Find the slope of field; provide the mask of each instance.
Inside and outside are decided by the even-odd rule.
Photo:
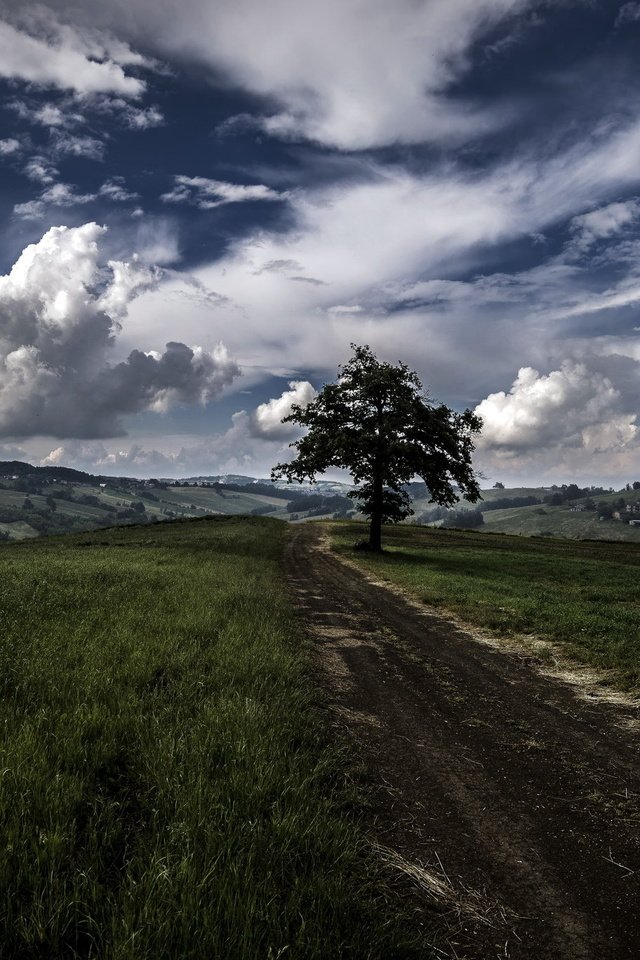
[[[634,527],[621,521],[613,520],[601,520],[596,512],[572,513],[567,506],[554,506],[543,505],[488,511],[483,514],[484,518],[483,531],[530,536],[550,536],[577,539],[624,541],[634,543],[640,542],[640,527]]]
[[[554,505],[544,501],[554,495],[551,488],[527,488],[495,489],[481,490],[482,499],[474,505],[462,500],[449,512],[438,508],[424,497],[413,500],[414,517],[410,521],[438,527],[450,517],[455,517],[451,525],[462,528],[475,527],[474,523],[465,523],[465,514],[482,514],[482,530],[526,536],[548,536],[575,539],[589,539],[640,542],[640,528],[629,525],[628,519],[640,519],[640,513],[621,512],[621,518],[602,518],[598,508],[602,503],[617,510],[621,499],[630,504],[640,503],[640,492],[623,490],[612,492],[595,493],[589,499],[585,496]],[[524,506],[514,505],[518,498],[535,498],[539,502]],[[581,506],[591,500],[591,509],[571,510],[573,504]],[[493,506],[499,500],[508,502],[502,507],[494,510]]]
[[[448,530],[402,525],[384,528],[382,556],[352,550],[353,543],[366,534],[364,525],[344,522],[328,525],[337,549],[368,570],[406,588],[430,606],[455,613],[465,621],[501,635],[535,635],[560,644],[568,656],[610,671],[609,682],[636,689],[640,683],[640,597],[637,584],[640,573],[640,545],[631,543],[587,542],[546,538],[524,538],[467,531]]]
[[[121,524],[213,515],[265,515],[276,519],[301,520],[318,515],[333,517],[353,510],[353,504],[343,496],[330,493],[301,493],[296,484],[284,492],[266,482],[239,486],[173,484],[156,482],[152,485],[130,478],[109,478],[104,481],[89,477],[81,482],[42,478],[38,473],[30,476],[3,477],[0,483],[0,539],[22,539],[39,535],[93,529]]]
[[[340,752],[327,744],[296,623],[282,585],[280,565],[285,525],[271,520],[224,518],[102,530],[94,533],[0,545],[2,792],[0,796],[0,954],[7,958],[145,960],[222,957],[232,960],[346,957],[428,957],[415,917],[387,891],[348,810],[353,808],[354,790]]]

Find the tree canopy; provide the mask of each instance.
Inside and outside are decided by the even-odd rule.
[[[306,407],[295,405],[283,422],[295,422],[308,429],[305,436],[291,444],[298,454],[292,462],[278,464],[272,470],[272,480],[284,477],[291,481],[315,480],[316,475],[331,467],[346,468],[351,474],[357,489],[349,495],[359,499],[362,512],[370,518],[369,547],[374,550],[381,550],[382,522],[397,522],[412,514],[410,498],[404,486],[417,476],[423,479],[431,495],[431,502],[450,507],[462,497],[472,502],[479,500],[480,492],[471,464],[475,436],[481,428],[481,420],[470,409],[458,414],[443,404],[437,405],[424,393],[419,377],[402,362],[396,365],[379,361],[368,347],[352,344],[353,356],[338,372],[337,382],[326,385]]]

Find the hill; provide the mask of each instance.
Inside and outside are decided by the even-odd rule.
[[[342,517],[354,514],[354,505],[342,494],[332,493],[334,484],[318,485],[313,489],[293,487],[282,488],[269,482],[240,477],[223,483],[213,479],[170,481],[146,480],[124,477],[101,477],[61,467],[36,467],[17,461],[0,462],[0,539],[21,540],[42,535],[109,527],[116,525],[219,515],[267,515],[272,518],[295,521],[315,517]]]
[[[429,504],[425,497],[414,500],[414,520],[426,525],[449,526],[460,528],[477,528],[485,531],[526,536],[537,536],[640,542],[640,524],[634,525],[640,518],[640,489],[626,488],[616,491],[599,488],[578,488],[575,484],[545,488],[523,487],[519,488],[482,490],[482,499],[475,505],[462,502],[450,510]]]
[[[50,534],[136,523],[216,515],[253,515],[298,522],[310,519],[358,519],[357,504],[346,496],[353,487],[341,482],[321,480],[314,484],[289,484],[239,475],[193,477],[181,480],[141,480],[129,477],[105,477],[63,467],[36,467],[20,461],[0,461],[0,539],[20,540]],[[429,493],[423,482],[407,484],[413,503],[414,515],[409,522],[436,526],[479,527],[487,531],[530,536],[558,536],[576,539],[640,541],[640,526],[629,525],[629,521],[640,520],[640,490],[626,489],[615,491],[598,488],[579,489],[576,485],[482,490],[482,500],[474,506],[463,501],[450,510],[429,502]]]

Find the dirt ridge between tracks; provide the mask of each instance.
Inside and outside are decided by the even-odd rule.
[[[640,772],[638,765],[638,705],[579,698],[575,690],[554,677],[541,675],[529,658],[489,645],[428,608],[420,609],[396,591],[370,581],[359,571],[326,550],[318,525],[293,526],[286,555],[286,572],[312,645],[315,665],[335,722],[348,734],[370,772],[372,799],[371,840],[389,871],[403,876],[419,899],[440,906],[435,923],[437,955],[468,960],[565,960],[623,960],[640,956]]]

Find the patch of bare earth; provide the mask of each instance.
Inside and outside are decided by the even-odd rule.
[[[371,842],[392,876],[401,877],[433,916],[436,956],[473,960],[500,958],[548,960],[622,960],[640,957],[640,772],[638,768],[637,705],[580,699],[574,686],[540,673],[532,659],[482,642],[449,620],[414,605],[395,591],[370,583],[361,572],[322,549],[320,530],[310,525],[292,528],[287,557],[287,572],[313,646],[318,673],[336,723],[351,736],[371,775],[373,799]]]

